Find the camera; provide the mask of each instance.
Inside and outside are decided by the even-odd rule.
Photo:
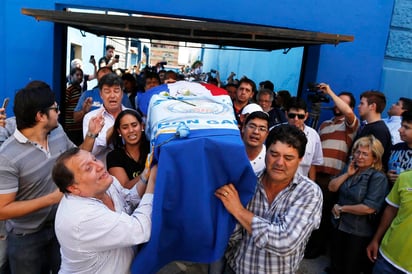
[[[317,103],[324,102],[328,103],[330,101],[329,97],[320,90],[319,89],[319,84],[317,83],[309,83],[308,86],[307,91],[311,93],[309,94],[308,95],[308,99],[313,103]]]
[[[163,66],[167,65],[167,61],[161,61],[163,62],[159,62],[160,67],[161,66]]]
[[[115,55],[114,57],[115,59],[119,59],[120,56],[119,55]]]

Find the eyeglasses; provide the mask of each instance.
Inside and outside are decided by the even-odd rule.
[[[57,105],[52,107],[46,108],[50,110],[55,110],[57,114],[59,111],[59,105]]]
[[[303,119],[305,118],[305,114],[289,113],[288,114],[288,118],[292,119],[296,119],[295,118],[297,115],[298,119]]]
[[[254,131],[257,129],[258,129],[258,131],[263,133],[268,131],[268,129],[266,127],[262,126],[257,126],[254,124],[247,124],[246,127],[251,130]]]

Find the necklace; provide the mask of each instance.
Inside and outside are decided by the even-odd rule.
[[[124,149],[129,158],[136,162],[137,162],[139,158],[139,154],[138,153],[137,157],[133,157],[131,153],[127,150],[126,146],[125,145]]]

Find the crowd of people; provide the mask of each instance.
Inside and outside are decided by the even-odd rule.
[[[384,93],[374,90],[362,92],[357,109],[360,117],[355,116],[356,99],[351,92],[335,93],[327,83],[320,83],[315,87],[334,102],[333,116],[314,129],[305,123],[309,117],[308,106],[302,97],[291,96],[287,90],[276,91],[271,80],[256,83],[245,76],[236,80],[234,72],[222,83],[218,71],[202,75],[200,61],[193,64],[190,75],[196,80],[202,80],[225,89],[232,100],[234,114],[250,165],[256,176],[255,194],[245,207],[241,204],[237,188],[229,182],[216,190],[214,195],[238,222],[221,259],[209,265],[209,273],[296,273],[303,258],[310,259],[326,253],[330,255],[330,264],[324,272],[341,274],[374,273],[412,273],[412,264],[409,259],[411,219],[412,137],[412,99],[401,97],[389,110],[387,120],[381,117],[388,101]],[[159,85],[185,79],[175,72],[147,68],[140,73],[115,73],[111,67],[119,61],[113,46],[108,45],[104,56],[98,62],[90,61],[95,67],[94,75],[84,75],[79,61],[72,62],[61,113],[53,92],[47,83],[33,80],[17,92],[14,101],[14,117],[7,118],[4,109],[0,109],[0,268],[2,273],[128,273],[138,245],[150,240],[153,199],[158,165],[151,161],[150,145],[145,135],[145,118],[139,106],[142,94]],[[98,86],[87,91],[87,80],[98,79]]]

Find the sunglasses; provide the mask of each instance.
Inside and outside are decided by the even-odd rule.
[[[297,115],[298,119],[303,119],[305,118],[305,114],[289,113],[288,114],[288,118],[292,119],[296,119],[295,118]]]

